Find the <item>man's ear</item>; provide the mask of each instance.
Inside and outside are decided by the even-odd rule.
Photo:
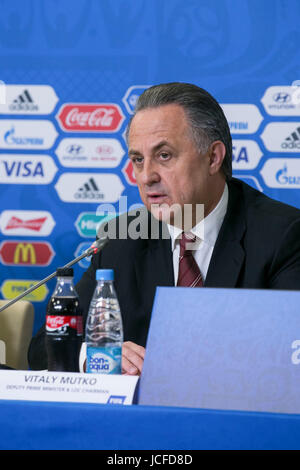
[[[226,154],[226,149],[224,143],[220,141],[214,141],[211,145],[209,150],[210,164],[210,174],[213,175],[219,172]]]

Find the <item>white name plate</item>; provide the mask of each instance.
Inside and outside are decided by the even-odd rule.
[[[132,404],[135,390],[139,377],[137,376],[98,374],[74,373],[39,371],[24,371],[0,370],[0,399],[9,400],[18,400],[68,402],[77,402],[107,404],[105,403],[129,405]]]

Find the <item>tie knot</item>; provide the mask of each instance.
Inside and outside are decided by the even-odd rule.
[[[181,258],[182,256],[191,254],[191,251],[193,248],[192,244],[196,242],[196,236],[193,234],[189,232],[185,233],[183,231],[182,236],[182,237],[180,240],[180,254]]]

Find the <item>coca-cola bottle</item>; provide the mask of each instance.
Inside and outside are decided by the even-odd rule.
[[[48,358],[48,371],[79,372],[79,355],[82,342],[82,312],[79,305],[79,300],[73,282],[73,268],[59,268],[57,271],[57,283],[53,294],[48,304],[46,316],[46,346]]]

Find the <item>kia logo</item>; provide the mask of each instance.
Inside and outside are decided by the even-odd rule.
[[[279,92],[273,95],[273,100],[278,103],[287,103],[291,101],[291,96],[287,93],[283,92]]]

